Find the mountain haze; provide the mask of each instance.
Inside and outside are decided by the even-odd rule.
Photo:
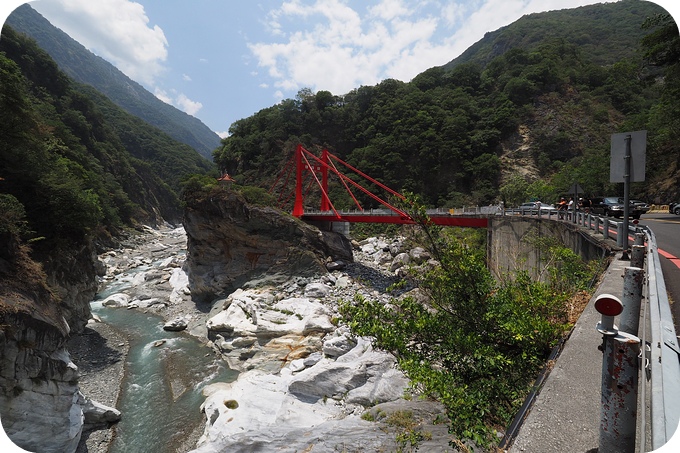
[[[220,137],[199,120],[162,101],[102,58],[95,55],[65,33],[53,25],[26,3],[15,10],[8,18],[6,23],[16,30],[33,38],[57,63],[64,72],[76,81],[92,86],[130,113],[157,127],[176,140],[189,145],[205,158],[212,160],[212,151],[220,145]]]

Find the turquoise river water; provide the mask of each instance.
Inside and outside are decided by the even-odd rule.
[[[229,382],[234,380],[238,374],[217,358],[210,348],[186,333],[164,331],[162,318],[134,309],[103,307],[101,301],[109,295],[118,292],[125,292],[125,282],[114,282],[104,289],[91,304],[92,312],[98,315],[102,320],[128,336],[130,348],[125,367],[126,371],[117,407],[122,413],[122,418],[116,428],[115,438],[110,449],[110,453],[133,453],[137,452],[162,453],[186,451],[195,447],[189,436],[197,429],[201,430],[206,420],[200,410],[200,406],[204,399],[200,391],[211,382]]]

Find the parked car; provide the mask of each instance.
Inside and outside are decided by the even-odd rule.
[[[540,209],[541,215],[556,214],[557,210],[553,205],[545,204],[538,202],[526,202],[519,206],[515,211],[523,215],[537,215]]]
[[[669,206],[669,212],[674,214],[676,215],[680,215],[680,203],[671,203]]]
[[[634,209],[638,211],[642,214],[644,214],[648,212],[651,208],[646,202],[640,200],[632,199],[631,198],[630,202],[634,207]],[[619,198],[620,202],[623,203],[623,198]]]
[[[623,198],[619,197],[595,197],[591,199],[591,213],[619,218],[623,217],[624,211],[624,207]],[[635,219],[639,219],[643,213],[649,211],[649,206],[645,208],[636,206],[632,201],[629,204],[629,216]]]

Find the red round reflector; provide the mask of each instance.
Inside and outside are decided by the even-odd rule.
[[[606,294],[602,294],[596,298],[595,303],[595,309],[601,314],[607,316],[616,316],[620,314],[623,310],[623,305],[621,301],[616,297],[612,295]]]

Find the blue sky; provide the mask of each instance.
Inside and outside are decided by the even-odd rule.
[[[387,78],[408,81],[426,69],[449,62],[488,32],[509,24],[526,14],[598,3],[593,0],[228,0],[33,0],[31,5],[53,23],[98,55],[108,60],[161,99],[198,118],[220,135],[225,135],[232,123],[288,98],[294,98],[300,89],[325,90],[342,95],[362,85],[374,85]],[[26,2],[19,0],[1,0],[0,19],[4,19],[12,8]],[[678,18],[678,0],[656,0]]]

